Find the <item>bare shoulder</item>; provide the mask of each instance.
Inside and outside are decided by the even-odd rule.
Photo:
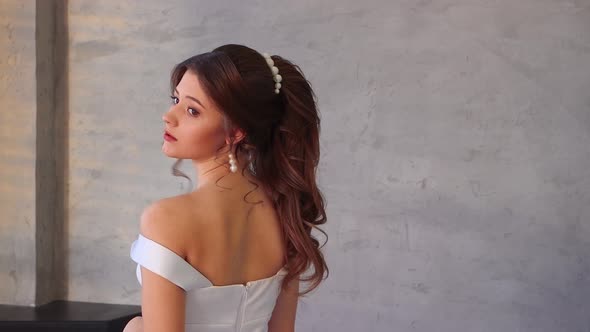
[[[186,241],[194,231],[194,225],[189,222],[192,215],[192,208],[194,204],[191,205],[188,195],[179,195],[158,200],[145,207],[141,214],[140,221],[140,233],[144,236],[154,241],[159,243],[181,255],[185,255]]]

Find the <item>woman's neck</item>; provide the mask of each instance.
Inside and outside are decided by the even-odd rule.
[[[205,186],[214,185],[218,185],[224,187],[228,187],[233,188],[237,186],[240,187],[246,185],[250,187],[252,182],[260,185],[258,180],[251,172],[247,166],[247,162],[245,158],[240,158],[238,162],[238,170],[234,173],[230,171],[229,166],[228,158],[222,159],[218,158],[205,161],[199,161],[193,160],[193,164],[195,168],[197,177],[197,185],[195,191]]]

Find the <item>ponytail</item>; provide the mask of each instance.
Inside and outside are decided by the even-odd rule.
[[[285,279],[285,284],[313,265],[314,271],[310,276],[299,279],[310,283],[310,287],[299,295],[307,294],[321,283],[325,273],[330,274],[321,250],[328,238],[327,234],[317,226],[327,222],[325,211],[324,199],[316,183],[316,171],[319,163],[320,149],[319,145],[320,121],[316,106],[316,97],[309,83],[298,66],[278,56],[272,56],[279,69],[284,83],[281,88],[284,112],[280,121],[273,131],[271,154],[273,163],[266,171],[275,173],[269,182],[277,212],[282,223],[283,235],[287,240],[286,258],[289,263],[289,273]],[[312,236],[311,231],[315,228],[325,236],[326,241],[321,247],[318,240]]]

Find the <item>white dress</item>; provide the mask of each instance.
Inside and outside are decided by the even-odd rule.
[[[287,272],[285,265],[274,276],[249,282],[245,285],[237,284],[218,286],[214,285],[196,269],[176,253],[160,244],[140,234],[131,247],[130,257],[137,263],[136,276],[141,285],[141,266],[165,278],[186,291],[186,320],[185,324],[187,332],[262,332],[268,330],[268,323],[280,292],[281,283]]]

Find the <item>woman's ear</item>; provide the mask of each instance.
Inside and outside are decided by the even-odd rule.
[[[238,143],[244,139],[245,138],[245,134],[243,130],[238,128],[233,130],[232,129],[231,136],[227,138],[226,137],[226,142],[228,145],[232,142],[231,137],[233,137],[233,143],[234,145]]]

